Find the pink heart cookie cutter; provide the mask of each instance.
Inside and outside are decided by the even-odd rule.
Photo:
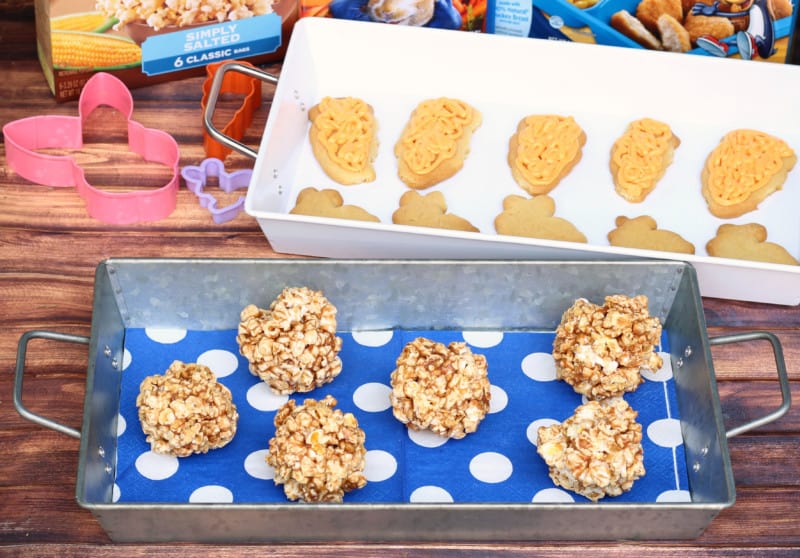
[[[74,187],[84,200],[90,216],[106,223],[123,224],[157,220],[168,217],[176,208],[179,185],[178,167],[180,156],[178,145],[172,136],[163,131],[144,127],[132,119],[133,101],[130,91],[119,79],[108,73],[101,72],[93,75],[85,84],[79,99],[78,116],[46,115],[35,116],[12,121],[3,126],[8,166],[25,179],[41,185],[57,187]],[[83,147],[83,123],[92,111],[103,104],[116,109],[127,118],[128,144],[131,151],[141,156],[145,161],[163,164],[172,170],[173,175],[167,184],[159,188],[128,192],[109,192],[96,188],[87,182],[84,171],[70,156],[50,155],[36,152],[46,148],[79,149]]]

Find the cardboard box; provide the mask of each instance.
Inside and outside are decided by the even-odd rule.
[[[221,0],[197,4],[179,0],[169,4],[194,7],[183,11],[168,9],[164,1],[110,0],[36,0],[37,49],[44,74],[57,101],[62,102],[78,98],[85,82],[96,72],[103,71],[115,75],[131,88],[203,74],[208,63],[229,59],[246,60],[256,64],[282,61],[298,11],[298,0],[241,0]]]
[[[541,38],[636,48],[647,48],[612,24],[612,15],[624,9],[635,18],[640,4],[645,1],[651,14],[669,13],[678,6],[678,12],[673,14],[679,36],[686,42],[678,51],[699,55],[725,57],[783,63],[791,61],[791,39],[796,24],[797,0],[699,0],[693,1],[681,0],[493,0],[494,4],[487,21],[487,30],[497,34]],[[644,14],[640,14],[639,21],[650,27],[650,34],[660,43],[666,43],[654,21],[648,21]],[[685,35],[681,28],[688,31]],[[707,23],[714,25],[700,26]]]
[[[495,0],[408,0],[404,1],[392,0],[300,0],[300,17],[309,17],[313,16],[414,26],[478,32],[485,32],[488,10]]]

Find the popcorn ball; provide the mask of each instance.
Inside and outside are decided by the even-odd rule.
[[[428,430],[445,437],[458,439],[475,431],[489,410],[491,396],[487,362],[483,355],[473,354],[465,342],[451,342],[449,346],[420,337],[405,346],[396,363],[396,368],[391,374],[391,391],[390,399],[394,416],[400,421],[415,430]]]
[[[183,362],[175,360],[163,375],[147,376],[140,385],[140,392],[136,400],[140,423],[153,452],[181,457],[197,453],[206,453],[210,450],[223,447],[233,439],[237,429],[238,413],[229,389],[218,381],[212,371],[204,365]]]
[[[556,376],[570,384],[574,390],[589,399],[600,399],[618,396],[635,390],[642,382],[641,370],[658,371],[664,362],[654,348],[660,341],[662,327],[658,318],[649,316],[647,296],[641,295],[632,298],[624,295],[606,296],[604,306],[598,306],[584,299],[578,299],[563,315],[553,343],[553,356],[556,366]]]
[[[331,381],[341,372],[342,364],[338,355],[343,340],[336,336],[336,309],[321,292],[304,287],[286,287],[272,303],[268,311],[251,304],[242,310],[236,339],[241,353],[249,362],[249,370],[268,384],[274,393],[281,394],[310,391]]]
[[[367,480],[363,473],[365,466],[365,434],[354,415],[335,408],[337,400],[329,395],[320,401],[308,398],[299,406],[291,399],[279,409],[274,419],[275,435],[270,441],[266,461],[274,470],[274,483],[283,485],[287,499],[308,502],[342,502],[345,493],[366,486]]]
[[[631,489],[634,481],[646,474],[643,462],[642,427],[636,420],[638,413],[631,408],[625,400],[620,397],[597,401],[590,401],[578,407],[572,416],[561,423],[539,427],[538,432],[537,452],[549,466],[549,476],[556,485],[580,494],[595,502],[606,496],[617,496]]]
[[[95,5],[97,10],[108,17],[119,20],[113,28],[118,29],[127,23],[141,21],[157,31],[169,25],[181,27],[199,23],[217,23],[230,20],[231,21],[267,14],[273,12],[273,0],[215,0],[209,1],[187,0],[97,0]]]

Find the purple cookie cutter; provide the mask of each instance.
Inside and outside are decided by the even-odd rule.
[[[215,223],[219,224],[227,222],[235,218],[243,209],[245,197],[241,196],[236,202],[218,209],[216,197],[204,191],[209,177],[217,177],[219,188],[228,193],[241,188],[246,188],[249,184],[253,171],[249,169],[244,169],[232,172],[226,172],[223,161],[217,158],[207,158],[196,166],[185,166],[181,171],[181,175],[185,180],[187,188],[198,197],[201,207],[208,209]]]

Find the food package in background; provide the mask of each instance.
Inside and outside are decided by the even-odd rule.
[[[403,25],[478,32],[486,32],[486,17],[496,0],[300,0],[300,17],[327,17]]]
[[[498,34],[683,53],[714,57],[797,64],[797,46],[792,39],[797,22],[798,0],[717,0],[494,0],[494,4],[487,17],[487,32]]]
[[[204,2],[202,11],[190,0],[165,1],[131,0],[35,0],[37,27],[37,49],[45,77],[57,101],[61,102],[77,99],[84,84],[96,72],[107,72],[116,76],[131,88],[204,74],[207,63],[237,59],[259,64],[282,61],[298,11],[298,0],[215,0]]]

